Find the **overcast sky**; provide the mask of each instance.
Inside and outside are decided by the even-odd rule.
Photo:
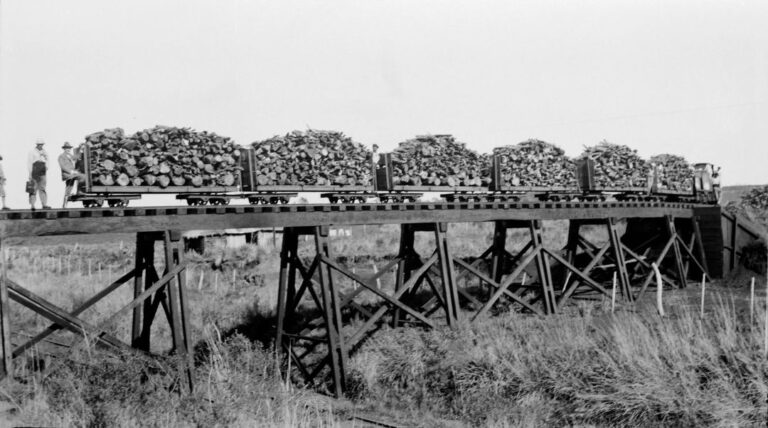
[[[36,138],[44,138],[54,160],[64,140],[79,144],[88,133],[119,126],[130,132],[160,124],[214,131],[244,144],[305,127],[340,130],[365,145],[378,144],[386,150],[419,133],[451,133],[478,152],[536,137],[560,145],[571,157],[603,139],[633,147],[643,156],[666,152],[681,154],[691,161],[709,161],[722,165],[724,184],[767,183],[768,144],[768,2],[762,1],[380,1],[210,1],[0,0],[0,150],[8,179],[9,205],[25,208],[26,157]],[[55,164],[48,175],[52,206],[60,206],[63,187]]]

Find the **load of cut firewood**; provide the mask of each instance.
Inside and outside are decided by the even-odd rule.
[[[517,187],[576,187],[575,163],[565,155],[564,151],[555,145],[536,139],[530,139],[519,144],[494,148],[493,153],[499,157],[500,170],[502,185]]]
[[[579,159],[592,158],[595,162],[595,186],[609,188],[645,188],[648,182],[649,166],[645,160],[638,156],[636,151],[624,145],[612,144],[605,140],[594,146],[585,148]]]
[[[111,186],[145,186],[165,188],[171,186],[192,186],[197,187],[220,186],[236,186],[239,182],[239,168],[240,147],[227,137],[204,131],[200,132],[187,128],[157,126],[127,136],[121,128],[108,129],[88,135],[85,139],[90,151],[90,173],[94,185]]]
[[[252,143],[255,153],[256,180],[258,185],[317,186],[372,186],[372,151],[340,132],[308,129],[306,132],[294,131],[283,136],[276,136],[266,140]]]
[[[490,171],[490,160],[488,155],[478,153],[467,148],[465,143],[457,142],[452,135],[423,135],[400,143],[397,149],[392,152],[393,172],[393,184],[398,185],[425,186],[486,186],[491,182]]]
[[[658,181],[657,182],[659,188],[676,191],[691,192],[693,185],[693,170],[691,166],[684,157],[672,154],[660,154],[651,157],[650,162],[656,169]]]

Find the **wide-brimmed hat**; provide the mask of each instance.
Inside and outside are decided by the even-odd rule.
[[[44,145],[45,143],[46,142],[42,139],[38,138],[35,143],[35,145]]]
[[[74,147],[68,142],[65,142],[63,146],[62,145],[62,149],[66,149]]]

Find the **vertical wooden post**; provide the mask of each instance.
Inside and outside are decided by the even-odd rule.
[[[495,221],[495,225],[493,241],[491,274],[494,281],[498,283],[500,282],[504,271],[504,264],[506,256],[506,251],[507,229],[503,221]],[[492,294],[491,288],[489,288],[489,295]]]
[[[9,305],[9,298],[7,286],[7,260],[3,245],[2,239],[0,239],[0,353],[2,358],[0,361],[0,379],[9,376],[12,372],[12,354],[13,350],[11,345],[10,336]]]
[[[618,283],[622,293],[627,301],[631,302],[633,298],[630,288],[631,285],[628,274],[621,240],[618,233],[618,229],[615,218],[612,217],[607,219],[607,224],[611,245],[614,253],[614,257],[616,264],[616,269],[618,276]]]
[[[168,297],[168,305],[174,350],[180,357],[182,362],[180,369],[186,376],[189,388],[193,389],[192,360],[189,352],[189,326],[185,323],[187,316],[185,312],[186,302],[182,301],[184,294],[183,288],[185,283],[182,269],[166,286]],[[182,263],[181,238],[180,232],[172,231],[166,231],[164,235],[165,253],[165,269],[166,273]]]
[[[170,280],[166,288],[168,292],[169,302],[169,312],[171,316],[170,320],[173,345],[177,353],[183,349],[182,331],[181,330],[181,320],[179,304],[179,298],[177,288],[177,283],[178,277]],[[171,232],[166,231],[164,235],[165,253],[165,273],[169,272],[176,264],[173,250],[174,244],[171,237]]]
[[[165,287],[161,287],[152,298],[145,301],[143,306],[142,323],[142,330],[140,342],[140,348],[148,352],[151,347],[151,329],[158,306],[162,302],[164,309],[168,306],[165,302]],[[149,236],[146,241],[148,252],[145,253],[144,280],[144,289],[150,288],[159,278],[154,266],[154,253],[155,235],[150,240]]]
[[[568,237],[566,245],[566,259],[569,263],[574,264],[578,249],[579,240],[581,223],[579,220],[569,220],[569,224]]]
[[[687,280],[682,260],[682,256],[677,237],[677,233],[674,222],[674,217],[670,215],[666,215],[666,221],[668,234],[670,239],[673,240],[672,246],[673,250],[673,254],[680,283],[680,288],[684,288],[687,287]]]
[[[177,281],[180,304],[180,309],[181,327],[183,339],[183,350],[185,358],[187,381],[191,392],[194,388],[194,376],[193,372],[194,364],[194,357],[192,351],[193,347],[189,317],[190,316],[187,289],[187,276],[186,267],[179,272]],[[180,235],[175,236],[171,237],[176,238],[174,248],[176,259],[176,264],[185,265],[183,241]]]
[[[296,253],[298,245],[298,236],[297,231],[293,228],[284,228],[283,233],[280,267],[278,297],[278,315],[275,347],[277,352],[281,352],[283,345],[283,337],[285,332],[286,320],[289,323],[293,321],[294,309],[296,268],[295,264]]]
[[[134,270],[135,274],[134,281],[134,298],[136,298],[144,291],[143,276],[145,269],[145,261],[147,249],[147,244],[144,233],[137,233],[136,237],[135,258]],[[142,338],[143,310],[142,306],[137,306],[133,311],[131,341],[131,345],[136,348],[143,349]],[[146,300],[143,306],[150,304],[149,300]]]
[[[542,251],[543,247],[543,242],[541,230],[541,220],[531,220],[529,223],[529,230],[534,247],[533,251],[537,252],[536,258],[536,262],[539,279],[541,283],[544,300],[545,313],[549,314],[553,314],[557,312],[557,306],[554,293],[554,286],[551,274],[550,264],[546,254]]]
[[[410,276],[412,268],[412,260],[414,249],[414,243],[415,233],[413,227],[408,224],[401,225],[400,243],[398,255],[398,264],[395,288],[395,294],[399,291],[408,280]],[[395,308],[393,316],[393,327],[399,327],[402,321],[402,311]]]
[[[435,225],[435,240],[440,266],[446,309],[446,318],[448,326],[455,326],[458,319],[458,292],[455,277],[455,272],[446,237],[447,227],[447,223],[439,223]]]
[[[327,342],[330,360],[330,364],[336,397],[341,398],[345,387],[346,353],[342,328],[342,322],[337,290],[332,280],[332,272],[330,267],[321,261],[319,268],[319,278],[325,315],[327,332],[328,333]],[[323,257],[330,258],[328,243],[329,226],[317,226],[315,230],[315,240],[317,257]]]
[[[700,229],[699,221],[700,217],[695,215],[692,219],[692,223],[693,231],[698,250],[699,260],[702,266],[705,270],[706,275],[711,278],[707,261],[705,250],[704,243]]]

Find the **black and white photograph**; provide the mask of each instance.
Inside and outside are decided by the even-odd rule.
[[[0,0],[0,427],[766,427],[768,415],[768,1],[751,0]]]

